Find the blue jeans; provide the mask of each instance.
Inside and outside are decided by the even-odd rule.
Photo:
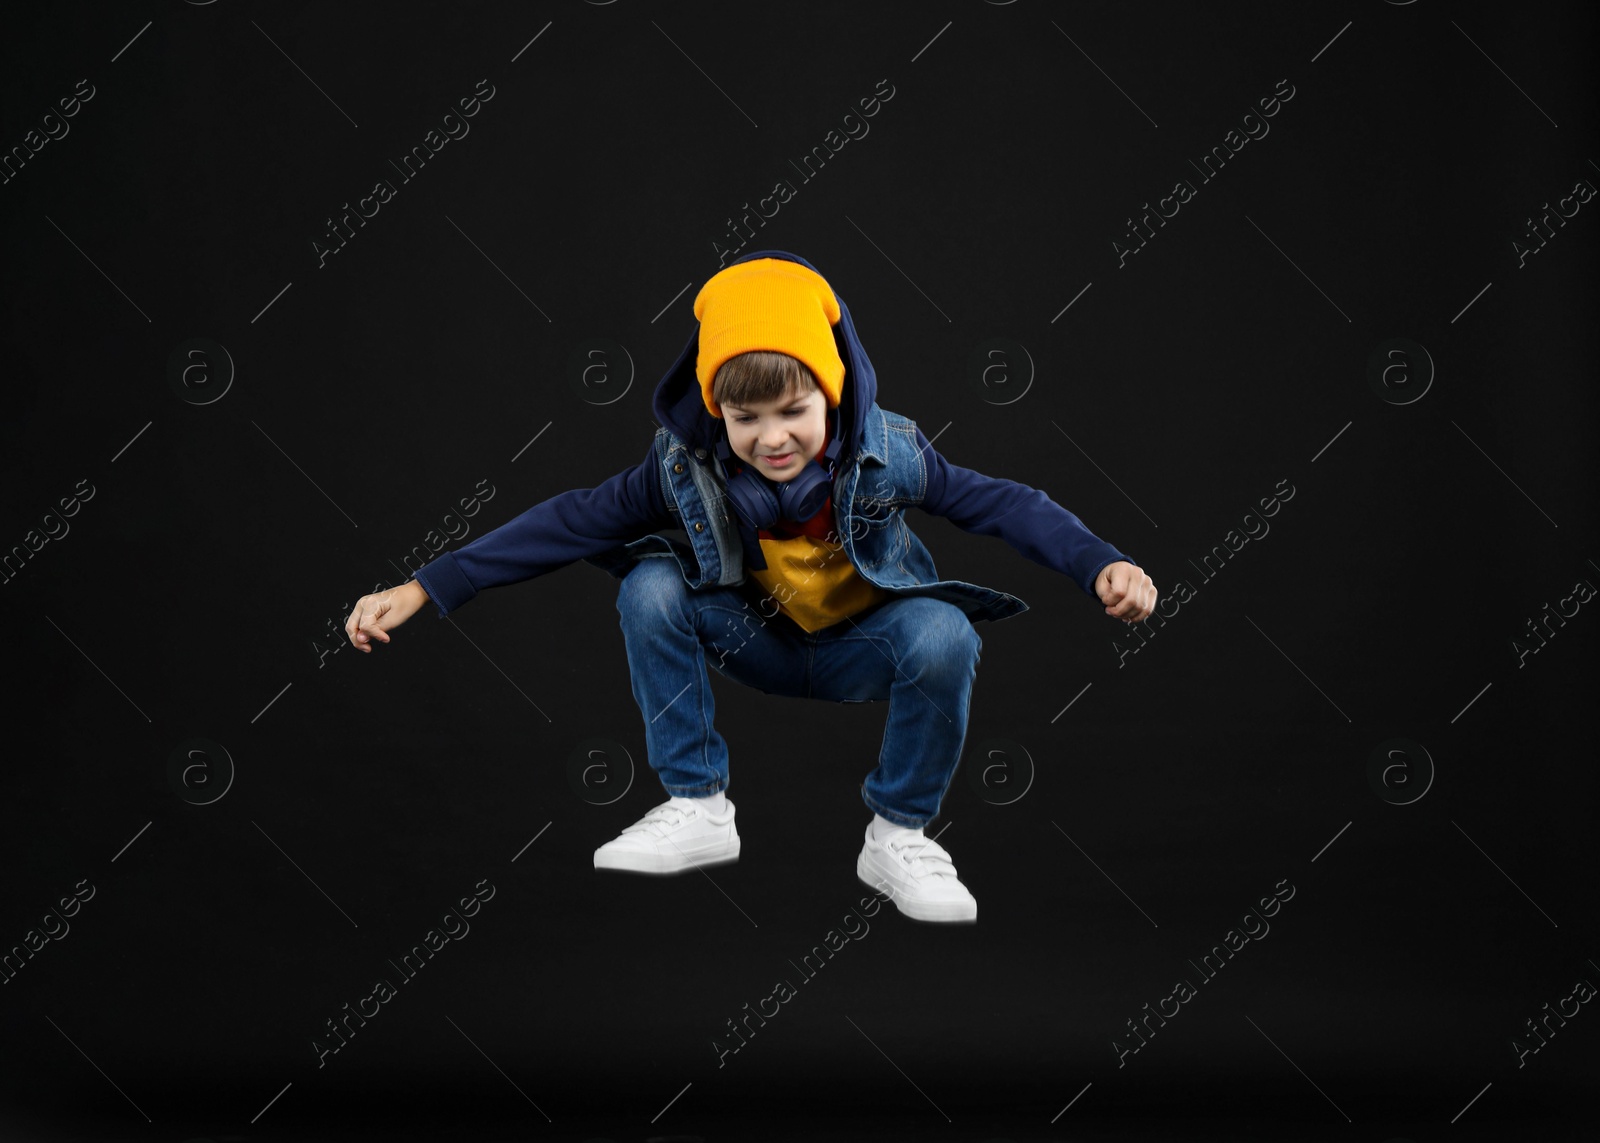
[[[981,641],[970,620],[955,604],[926,597],[897,597],[810,634],[776,610],[776,605],[751,579],[743,588],[690,589],[673,558],[643,558],[622,580],[617,598],[634,696],[644,717],[649,762],[670,796],[705,797],[729,787],[727,743],[713,726],[714,704],[706,663],[728,678],[769,694],[841,702],[888,701],[888,717],[880,756],[860,787],[865,805],[895,824],[918,829],[935,817],[961,757]],[[829,734],[784,733],[785,742],[803,752],[830,749]]]

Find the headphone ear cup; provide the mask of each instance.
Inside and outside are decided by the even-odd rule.
[[[843,412],[837,407],[831,411],[835,421],[832,438],[824,454],[830,463],[826,469],[815,457],[809,461],[798,475],[779,487],[779,502],[782,519],[800,522],[808,521],[822,510],[831,492],[832,468],[836,465],[843,443],[840,437]]]
[[[725,424],[719,424],[715,451],[724,468],[726,493],[738,516],[754,529],[770,528],[779,519],[780,502],[767,486],[764,480],[734,460]]]
[[[729,477],[726,483],[727,494],[739,515],[753,528],[770,528],[780,517],[781,503],[762,478],[746,470],[742,470]]]
[[[831,490],[831,479],[826,470],[813,458],[796,477],[780,486],[779,501],[782,518],[798,522],[808,521],[821,510]]]

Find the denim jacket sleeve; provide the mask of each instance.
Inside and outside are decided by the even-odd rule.
[[[1040,490],[1008,479],[994,477],[950,463],[935,451],[919,427],[914,435],[925,459],[927,482],[921,509],[945,518],[968,533],[999,537],[1027,559],[1071,577],[1085,593],[1096,599],[1093,584],[1101,569],[1115,561],[1135,562],[1111,544],[1099,539],[1077,517]]]
[[[534,578],[635,539],[658,527],[673,527],[662,491],[655,445],[639,465],[615,475],[594,488],[569,490],[536,504],[508,522],[452,552],[446,552],[417,571],[415,576],[443,616],[470,601],[481,590]]]

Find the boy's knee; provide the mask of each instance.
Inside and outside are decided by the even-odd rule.
[[[909,641],[908,654],[933,667],[944,666],[969,668],[978,662],[981,640],[972,623],[960,608],[949,602],[924,597],[914,600],[916,606],[908,614]]]
[[[646,558],[639,561],[622,579],[618,592],[617,607],[620,613],[641,612],[649,614],[659,614],[680,602],[687,586],[674,560],[667,558]]]

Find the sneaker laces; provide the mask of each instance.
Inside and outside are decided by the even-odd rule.
[[[685,808],[668,802],[654,808],[641,819],[623,830],[623,834],[638,832],[649,832],[659,837],[664,836],[668,827],[674,827],[682,822],[688,814]]]
[[[892,852],[905,854],[904,862],[916,876],[943,876],[956,877],[952,856],[936,841],[921,834],[909,832],[905,835],[893,836],[881,843]]]

